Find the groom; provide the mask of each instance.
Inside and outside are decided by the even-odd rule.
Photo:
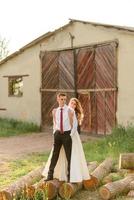
[[[72,125],[73,119],[73,114],[69,107],[66,104],[66,94],[62,93],[59,93],[57,96],[57,101],[59,105],[60,106],[52,111],[53,117],[54,136],[54,145],[53,152],[49,169],[47,179],[44,181],[48,181],[53,179],[53,177],[54,169],[58,160],[59,156],[60,150],[63,144],[68,164],[68,172],[67,177],[69,182],[70,178],[70,164],[71,158],[72,140],[70,135],[71,133],[71,131],[73,124]]]

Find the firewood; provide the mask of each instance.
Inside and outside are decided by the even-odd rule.
[[[42,178],[42,171],[44,167],[39,167],[41,168],[38,168],[32,171],[26,175],[22,177],[17,181],[10,185],[6,188],[1,191],[0,194],[2,194],[2,198],[5,200],[12,200],[14,196],[21,192],[22,191],[26,188],[26,186],[33,184],[35,181],[35,180],[39,179],[38,180]]]
[[[108,175],[103,178],[101,182],[102,182],[103,185],[111,182],[119,180],[125,177],[122,176],[118,173],[109,173]]]
[[[27,198],[32,199],[34,197],[35,191],[36,190],[34,185],[28,185],[30,186],[26,186],[26,196]]]
[[[96,161],[92,161],[94,162],[90,162],[89,161],[88,166],[89,173],[93,172],[98,166],[100,164]]]
[[[129,191],[129,183],[134,180],[134,175],[130,175],[125,178],[114,182],[112,182],[107,184],[103,186],[99,189],[99,193],[102,199],[106,200],[110,199],[118,194],[119,196],[119,194],[124,192],[124,193]]]
[[[0,200],[3,200],[2,192],[0,192]]]
[[[57,194],[58,196],[58,192],[60,187],[63,183],[63,181],[60,181],[56,179],[52,180],[49,181],[43,183],[45,184],[42,184],[42,186],[40,186],[40,189],[42,189],[47,199],[48,198],[50,200],[56,197]]]
[[[127,195],[128,197],[132,197],[134,200],[134,190],[130,190],[128,194]]]
[[[103,178],[104,177],[111,171],[113,164],[113,160],[110,158],[109,158],[105,160],[91,173],[91,179],[87,180],[84,180],[83,183],[85,189],[95,189],[100,183],[100,182]]]
[[[67,199],[71,198],[73,195],[74,197],[74,195],[78,190],[82,189],[82,182],[78,183],[64,183],[60,186],[59,190],[59,194],[62,198]]]
[[[134,153],[123,153],[125,154],[120,154],[119,163],[119,168],[122,169],[130,169],[134,170]]]
[[[26,188],[26,194],[27,198],[31,199],[32,198],[33,198],[36,191],[40,189],[43,189],[44,185],[43,187],[44,183],[44,178],[42,179],[38,182],[32,185],[27,185]]]
[[[134,181],[132,181],[131,183],[130,181],[129,187],[130,191],[129,192],[127,195],[129,197],[134,197]]]
[[[130,182],[129,186],[130,190],[134,190],[134,181]]]
[[[49,181],[45,182],[44,179],[44,178],[42,179],[38,182],[32,185],[27,186],[26,190],[26,194],[27,198],[31,199],[35,197],[33,196],[37,193],[35,192],[42,191],[43,191],[44,195],[46,195],[48,199],[52,199],[58,194],[58,190],[60,186],[63,182],[60,181],[56,179]]]
[[[36,191],[37,190],[41,188],[42,190],[41,186],[42,188],[42,186],[44,182],[44,178],[42,179],[38,182],[32,185],[27,185],[26,188],[26,195],[28,199],[29,199],[33,198]]]
[[[120,169],[118,170],[118,174],[120,174],[121,176],[125,176],[124,177],[129,175],[130,174],[130,170],[128,169]]]

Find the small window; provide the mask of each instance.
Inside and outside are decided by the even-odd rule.
[[[16,77],[8,77],[9,91],[9,96],[16,96],[21,97],[23,94],[23,77],[18,77],[20,76]]]

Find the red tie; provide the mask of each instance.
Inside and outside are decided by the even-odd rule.
[[[60,115],[60,130],[62,134],[63,132],[63,108],[59,109],[61,110]]]

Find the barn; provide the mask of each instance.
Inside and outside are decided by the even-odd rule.
[[[134,68],[134,28],[117,26],[70,19],[69,23],[51,32],[49,32],[36,39],[12,54],[0,62],[0,108],[6,108],[6,111],[0,111],[0,117],[5,118],[12,118],[24,121],[33,122],[39,125],[43,128],[51,127],[52,123],[52,116],[51,112],[53,108],[57,106],[56,99],[57,92],[62,91],[66,93],[69,101],[69,97],[77,97],[81,101],[84,111],[84,121],[81,129],[89,134],[95,133],[98,134],[109,134],[114,125],[121,124],[125,126],[129,123],[134,123],[134,80],[133,76]]]

